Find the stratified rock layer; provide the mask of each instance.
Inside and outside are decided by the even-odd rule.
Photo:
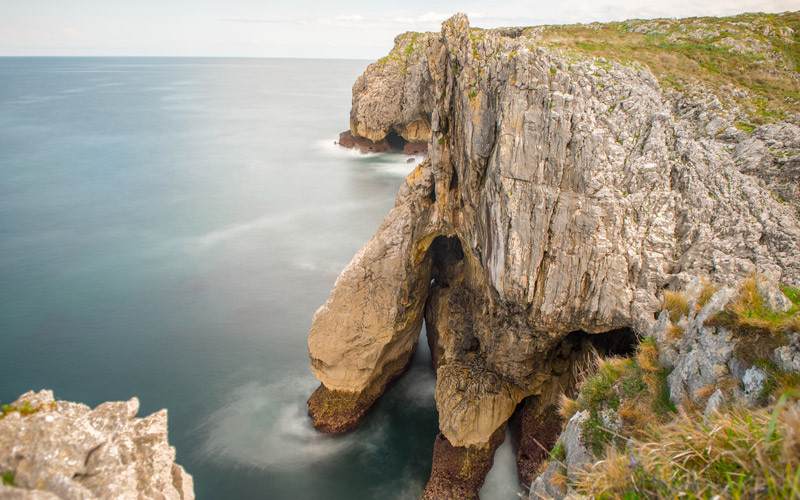
[[[36,410],[33,414],[22,415],[26,412],[12,411],[0,420],[0,473],[13,477],[13,485],[0,484],[0,499],[81,499],[194,500],[193,479],[175,460],[175,449],[167,442],[167,412],[163,410],[143,418],[135,418],[139,408],[138,400],[104,403],[94,409],[82,404],[53,400],[52,391],[44,390],[38,393],[27,392],[9,407]]]
[[[697,276],[728,283],[755,270],[800,285],[800,226],[795,205],[783,202],[754,173],[766,143],[794,148],[797,126],[762,126],[751,136],[735,127],[736,112],[720,112],[720,102],[700,85],[689,93],[665,92],[649,69],[560,52],[537,43],[536,29],[473,30],[463,14],[444,22],[441,33],[402,34],[390,56],[370,66],[354,85],[351,134],[379,142],[392,131],[412,141],[429,134],[428,158],[407,178],[392,209],[376,233],[341,274],[328,301],[316,312],[308,341],[313,370],[326,390],[354,401],[369,393],[372,401],[403,368],[415,346],[424,315],[437,374],[436,401],[442,435],[455,447],[485,446],[526,396],[552,397],[553,381],[569,373],[577,358],[561,352],[565,338],[609,332],[650,332],[663,288],[682,286]],[[310,411],[336,406],[319,396]]]

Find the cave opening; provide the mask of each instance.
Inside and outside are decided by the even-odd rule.
[[[431,244],[429,250],[432,254],[431,281],[431,288],[437,285],[443,288],[448,288],[454,281],[460,277],[460,268],[459,263],[464,259],[464,252],[460,239],[456,236],[450,236],[440,235],[435,238]]]
[[[574,398],[580,372],[590,364],[593,356],[631,356],[635,351],[640,339],[631,328],[621,328],[606,332],[593,334],[582,331],[575,331],[568,334],[544,356],[544,363],[552,368],[551,385],[543,390],[542,394],[529,396],[519,403],[509,422],[512,439],[516,452],[518,478],[521,485],[530,485],[541,463],[549,458],[549,454],[561,433],[564,422],[559,412],[559,400],[562,393]]]
[[[392,150],[402,151],[407,143],[407,141],[393,130],[386,135],[385,140]]]

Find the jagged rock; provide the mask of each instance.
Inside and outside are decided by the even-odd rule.
[[[756,284],[757,288],[763,302],[774,312],[786,312],[790,310],[793,305],[790,299],[789,300],[781,290],[776,282],[772,280],[762,279],[757,279]]]
[[[577,479],[577,475],[579,471],[584,469],[593,463],[593,456],[583,442],[581,435],[581,428],[590,417],[588,411],[582,411],[575,414],[568,422],[560,438],[564,444],[567,475],[569,481],[573,482]]]
[[[336,144],[346,148],[356,149],[364,153],[376,153],[389,151],[392,148],[386,140],[382,140],[375,142],[365,138],[354,136],[349,130],[341,133]]]
[[[792,335],[790,343],[784,346],[775,349],[772,356],[773,360],[779,368],[786,372],[800,373],[800,334],[796,333]]]
[[[566,480],[566,468],[559,462],[555,461],[551,461],[546,468],[531,484],[529,496],[530,500],[563,500],[567,493]]]
[[[723,393],[720,389],[717,389],[708,399],[705,409],[703,413],[705,418],[709,418],[713,413],[718,412],[725,400],[725,397]]]
[[[742,380],[744,388],[744,398],[747,404],[751,406],[756,406],[762,398],[765,383],[768,377],[766,373],[762,369],[755,367],[751,367],[746,371]]]
[[[427,161],[402,186],[395,206],[372,239],[343,271],[327,303],[316,313],[309,338],[312,366],[324,393],[310,402],[316,426],[326,428],[325,420],[345,422],[348,429],[401,370],[413,351],[421,317],[425,315],[437,373],[436,399],[442,433],[454,447],[485,444],[525,397],[545,394],[550,386],[565,384],[578,358],[560,352],[572,334],[591,337],[606,332],[647,334],[653,327],[663,288],[677,289],[701,277],[731,283],[753,271],[768,273],[789,284],[800,285],[800,221],[793,201],[781,201],[760,177],[753,176],[742,155],[755,155],[734,145],[747,135],[734,127],[738,114],[710,90],[699,84],[684,92],[665,92],[649,69],[565,53],[538,42],[536,30],[472,30],[464,14],[444,22],[440,33],[400,35],[389,57],[370,66],[354,85],[350,132],[376,142],[395,132],[410,141],[430,136]],[[724,305],[732,291],[723,289],[699,314],[692,311],[685,321],[689,332],[663,361],[677,363],[670,381],[677,400],[714,381],[728,369],[733,346],[726,331],[703,326],[704,320]],[[785,144],[793,144],[793,131],[766,127],[755,136],[765,144],[785,133]]]
[[[690,323],[679,343],[679,352],[675,366],[668,378],[671,399],[678,405],[688,398],[693,399],[698,391],[714,385],[720,377],[729,373],[728,364],[731,359],[734,348],[733,336],[731,332],[723,328],[704,325],[707,319],[721,311],[736,292],[732,288],[724,287],[713,295],[709,301]]]
[[[13,411],[0,420],[0,473],[13,472],[14,487],[0,484],[0,498],[19,499],[127,499],[194,500],[193,479],[180,465],[174,463],[175,451],[167,442],[167,413],[163,410],[143,418],[135,418],[140,403],[135,397],[128,401],[104,403],[93,409],[81,404],[53,400],[52,391],[44,390],[38,393],[28,392],[12,403],[10,407],[38,409],[34,414],[26,415]]]

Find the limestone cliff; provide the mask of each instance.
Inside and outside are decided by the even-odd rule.
[[[166,409],[143,418],[135,418],[139,407],[138,400],[104,403],[93,409],[81,404],[64,401],[54,401],[52,391],[41,391],[37,393],[28,392],[3,409],[0,419],[0,475],[4,476],[0,488],[0,498],[48,500],[53,499],[152,499],[193,500],[194,496],[192,476],[175,462],[175,450],[167,442],[167,420]]]
[[[437,371],[436,401],[442,437],[469,457],[470,449],[497,446],[492,438],[524,399],[535,414],[552,405],[564,388],[574,383],[574,364],[592,348],[604,352],[624,352],[635,341],[634,334],[648,334],[661,307],[662,290],[683,286],[696,276],[728,283],[755,270],[795,286],[800,284],[800,226],[795,179],[764,175],[764,169],[781,170],[775,151],[785,160],[797,154],[800,138],[797,115],[773,112],[774,102],[765,100],[757,117],[745,104],[758,90],[731,98],[736,82],[687,78],[667,87],[664,74],[654,75],[652,65],[613,61],[587,51],[571,50],[544,28],[481,30],[472,28],[461,13],[443,23],[441,33],[403,34],[389,57],[370,66],[354,85],[351,134],[377,141],[393,131],[407,139],[427,137],[429,157],[407,179],[378,231],[340,275],[328,301],[316,312],[308,338],[312,367],[322,384],[308,403],[317,428],[335,432],[350,429],[411,359],[424,317]],[[793,60],[780,61],[790,89],[795,93],[798,79]],[[798,160],[785,161],[786,172],[797,172]]]

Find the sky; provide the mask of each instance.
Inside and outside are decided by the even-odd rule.
[[[488,28],[503,26],[521,26],[616,21],[634,18],[676,17],[727,15],[745,12],[780,12],[800,9],[800,0],[658,0],[654,3],[643,0],[543,0],[459,1],[405,0],[393,2],[358,0],[323,1],[317,0],[127,0],[0,0],[0,56],[42,55],[177,56],[218,56],[377,59],[391,50],[394,36],[405,31],[439,31],[441,22],[457,12],[467,12],[472,26]]]

